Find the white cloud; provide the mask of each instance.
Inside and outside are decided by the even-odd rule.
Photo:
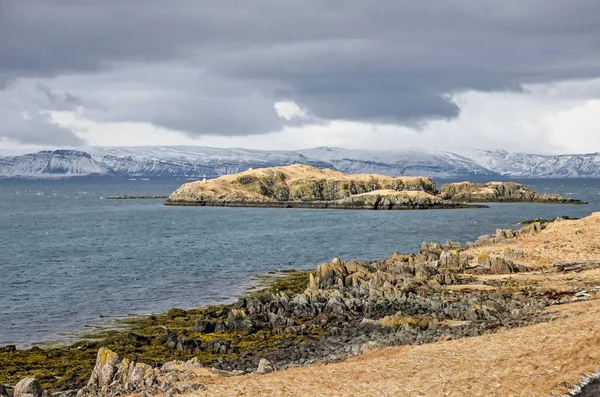
[[[295,102],[286,101],[275,102],[274,107],[278,116],[286,119],[287,120],[291,120],[297,118],[303,119],[307,116],[305,111],[298,106]]]

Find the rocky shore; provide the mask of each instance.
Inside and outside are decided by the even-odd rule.
[[[484,184],[473,184],[469,182],[455,183],[443,185],[438,192],[434,181],[425,177],[392,177],[374,174],[347,175],[339,172],[326,169],[322,170],[307,165],[290,165],[292,166],[258,169],[212,179],[184,184],[168,197],[165,205],[201,206],[300,208],[393,210],[426,209],[478,208],[486,206],[469,204],[473,202],[534,202],[554,204],[584,204],[580,201],[555,195],[540,194],[514,182],[492,182]]]
[[[38,379],[15,388],[15,396],[19,397],[19,390],[31,390],[21,393],[38,395],[43,388],[63,396],[114,396],[135,393],[146,395],[172,395],[201,390],[206,377],[233,376],[246,373],[263,373],[312,364],[338,362],[377,346],[418,345],[439,341],[482,335],[552,320],[553,316],[544,307],[589,299],[593,285],[579,284],[574,287],[559,289],[519,281],[518,275],[536,274],[539,270],[524,259],[533,253],[514,246],[514,242],[541,234],[548,224],[534,222],[518,230],[499,230],[472,243],[423,243],[418,252],[413,254],[396,253],[388,260],[360,262],[334,259],[329,263],[319,265],[315,272],[293,273],[275,280],[268,289],[239,299],[235,304],[191,310],[173,309],[167,313],[128,320],[128,329],[95,336],[97,340],[81,342],[60,350],[34,348],[27,351],[5,348],[0,354],[0,383],[13,384],[33,373]],[[589,261],[574,269],[556,266],[547,270],[550,274],[599,268],[600,261]]]
[[[137,199],[165,199],[169,197],[167,196],[152,195],[148,196],[136,196],[127,195],[123,196],[109,196],[105,198],[107,199],[116,200]]]
[[[557,194],[542,194],[534,191],[520,184],[513,182],[493,182],[483,183],[459,182],[455,183],[445,184],[441,186],[438,194],[442,199],[461,202],[532,202],[550,204],[587,204],[589,203],[576,199],[563,197]]]

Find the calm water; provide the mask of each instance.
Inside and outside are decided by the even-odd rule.
[[[529,180],[524,183],[542,192],[556,192],[590,201],[588,206],[569,206],[526,204],[494,204],[490,209],[410,211],[344,211],[328,210],[173,207],[162,206],[162,200],[104,200],[104,196],[132,194],[168,194],[180,185],[181,181],[16,181],[0,180],[0,344],[13,343],[23,345],[42,341],[65,340],[86,327],[106,322],[108,317],[165,311],[173,307],[188,308],[229,299],[244,290],[251,276],[274,270],[314,268],[316,264],[334,258],[373,259],[389,257],[394,251],[413,252],[422,241],[471,240],[524,219],[537,217],[584,216],[600,209],[600,180]]]

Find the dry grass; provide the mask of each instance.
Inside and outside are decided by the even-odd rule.
[[[473,248],[466,252],[476,258],[481,254],[494,253],[499,254],[507,247],[524,249],[525,258],[517,261],[531,268],[546,268],[555,262],[563,262],[593,260],[600,260],[600,212],[595,212],[591,216],[578,220],[566,220],[558,222],[549,223],[541,233],[521,236],[509,244],[497,244]]]
[[[578,383],[582,376],[594,372],[600,364],[600,300],[561,305],[550,310],[559,318],[552,322],[499,332],[494,334],[417,346],[396,347],[370,351],[341,363],[297,368],[266,375],[248,375],[239,377],[202,379],[208,388],[197,396],[429,396],[511,396],[532,397],[563,393],[573,385]]]
[[[329,169],[320,169],[306,165],[295,164],[295,165],[255,169],[251,169],[243,172],[204,181],[198,181],[184,184],[169,197],[173,200],[196,200],[200,197],[208,197],[215,200],[236,201],[246,201],[263,202],[274,201],[274,198],[270,198],[239,182],[241,178],[251,178],[264,180],[275,176],[290,189],[291,194],[300,187],[315,181],[348,182],[369,184],[375,182],[382,186],[391,186],[393,182],[401,182],[405,185],[416,186],[426,185],[435,191],[435,185],[429,178],[421,177],[393,177],[375,174],[346,174]]]
[[[417,183],[421,180],[429,180],[429,178],[421,177],[393,177],[376,174],[347,174],[329,169],[320,169],[311,166],[298,164],[287,166],[282,166],[248,170],[237,174],[227,175],[211,180],[234,181],[241,176],[249,176],[264,177],[269,175],[271,171],[282,172],[286,177],[286,182],[291,184],[297,181],[309,179],[320,180],[336,180],[334,181],[350,180],[366,182],[373,178],[388,180],[401,180],[407,182]]]

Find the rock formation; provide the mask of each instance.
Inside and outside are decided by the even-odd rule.
[[[463,202],[534,202],[558,204],[585,204],[587,203],[575,199],[563,197],[557,194],[540,194],[520,184],[513,182],[494,182],[482,183],[461,182],[442,185],[438,194],[442,199]]]
[[[392,177],[374,174],[347,175],[337,171],[296,164],[289,166],[258,169],[208,180],[186,183],[171,194],[165,204],[169,205],[230,206],[326,208],[341,209],[416,209],[478,207],[464,202],[509,201],[531,201],[549,203],[582,203],[577,200],[564,198],[558,195],[539,194],[521,185],[511,182],[492,182],[484,184],[474,184],[466,182],[443,185],[438,195],[435,184],[431,179],[424,177]]]

